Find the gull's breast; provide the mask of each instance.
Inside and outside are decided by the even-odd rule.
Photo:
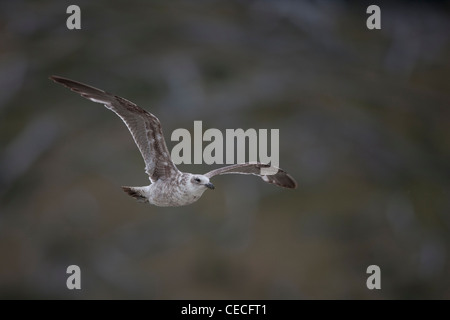
[[[182,206],[191,204],[196,201],[200,198],[203,192],[199,193],[190,193],[184,184],[180,184],[178,180],[172,179],[174,180],[159,180],[154,183],[150,185],[149,196],[149,202],[154,205],[163,207],[176,206]]]

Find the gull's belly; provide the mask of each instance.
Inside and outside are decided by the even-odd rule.
[[[156,182],[150,186],[148,199],[150,203],[154,205],[163,207],[176,206],[183,206],[191,204],[198,200],[201,196],[203,192],[197,193],[190,193],[183,188],[176,184],[170,184],[164,183],[164,184]]]

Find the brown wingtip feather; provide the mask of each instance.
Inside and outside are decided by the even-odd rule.
[[[296,189],[297,187],[297,183],[288,175],[286,175],[286,176],[280,179],[277,179],[278,184],[277,182],[276,184],[281,187],[289,189]]]
[[[53,75],[49,77],[49,79],[57,83],[60,83],[65,85],[67,82],[71,82],[71,80],[66,78],[54,75]]]
[[[103,92],[103,90],[84,84],[80,82],[76,81],[66,78],[58,76],[53,75],[48,78],[52,80],[57,83],[61,84],[66,87],[72,90],[73,91],[80,93],[80,88],[87,89],[92,89],[96,91]]]
[[[86,85],[70,79],[58,76],[53,75],[48,78],[56,83],[57,83],[61,84],[67,88],[75,92],[80,93],[80,86],[81,88],[94,89],[100,91],[99,89]]]
[[[278,171],[275,175],[270,175],[264,176],[263,180],[264,180],[269,183],[277,185],[277,186],[289,189],[296,189],[298,186],[297,182],[285,171],[277,167]],[[259,163],[257,166],[260,168],[269,168],[272,166],[269,164]]]
[[[287,173],[284,170],[280,169],[279,169],[278,173],[274,176],[273,176],[275,181],[273,183],[277,184],[278,186],[290,189],[296,189],[298,186],[297,182]]]

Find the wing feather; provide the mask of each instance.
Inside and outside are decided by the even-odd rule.
[[[151,181],[153,182],[159,179],[164,179],[179,172],[176,166],[172,161],[166,144],[164,138],[160,122],[158,118],[135,104],[121,97],[109,93],[91,86],[69,79],[57,76],[51,76],[50,79],[63,85],[73,91],[94,102],[103,104],[109,109],[116,113],[123,121],[129,130],[145,162],[145,171],[149,176]]]
[[[297,182],[286,172],[280,168],[274,167],[268,164],[256,163],[244,163],[240,164],[237,164],[224,167],[213,170],[205,174],[209,179],[217,175],[228,174],[248,174],[255,175],[261,177],[264,181],[281,187],[293,189],[297,188]]]

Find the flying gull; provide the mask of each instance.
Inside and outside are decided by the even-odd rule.
[[[50,76],[52,80],[63,85],[73,91],[94,102],[103,104],[118,115],[127,126],[145,162],[145,172],[149,175],[150,185],[139,187],[122,187],[125,192],[140,202],[149,203],[158,206],[182,206],[191,204],[199,199],[207,188],[214,189],[214,185],[209,181],[213,176],[225,174],[249,174],[259,176],[266,182],[282,187],[293,189],[297,187],[296,181],[283,170],[270,165],[256,162],[236,164],[213,170],[205,174],[192,174],[179,171],[172,160],[165,142],[160,122],[157,117],[129,101],[123,98],[73,80],[57,76]]]

